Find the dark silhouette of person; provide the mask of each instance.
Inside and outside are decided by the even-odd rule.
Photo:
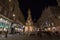
[[[23,14],[25,18],[25,21],[27,19],[28,15],[27,10],[28,12],[28,8],[30,8],[32,17],[32,19],[35,23],[41,16],[42,12],[43,11],[45,7],[52,6],[58,6],[57,0],[18,0],[19,2],[20,8],[23,13]]]
[[[5,38],[7,38],[8,30],[8,28],[6,28],[5,34]]]

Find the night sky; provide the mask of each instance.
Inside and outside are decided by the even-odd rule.
[[[35,23],[41,16],[42,12],[44,9],[44,8],[48,8],[48,6],[58,6],[58,4],[56,0],[17,0],[19,1],[19,5],[20,9],[22,12],[25,18],[25,21],[27,19],[28,15],[27,10],[28,12],[28,8],[30,8],[32,17],[32,19]]]

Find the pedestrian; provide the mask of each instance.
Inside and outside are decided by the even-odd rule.
[[[39,31],[37,33],[38,36],[41,37],[42,37],[42,32],[40,28]]]
[[[7,39],[8,30],[6,27],[5,36]]]

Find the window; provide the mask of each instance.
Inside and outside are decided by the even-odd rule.
[[[0,12],[2,8],[0,5]]]
[[[58,16],[58,19],[60,19],[60,16]]]
[[[7,13],[6,9],[5,11],[4,9],[4,15],[8,14]]]
[[[57,0],[58,4],[59,7],[60,5],[60,0]]]
[[[54,26],[54,23],[52,21],[51,25]]]
[[[13,8],[11,6],[10,10],[12,13]]]
[[[11,2],[11,0],[8,1]]]

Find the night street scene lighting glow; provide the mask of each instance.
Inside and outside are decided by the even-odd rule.
[[[0,40],[60,40],[60,0],[0,0]]]

